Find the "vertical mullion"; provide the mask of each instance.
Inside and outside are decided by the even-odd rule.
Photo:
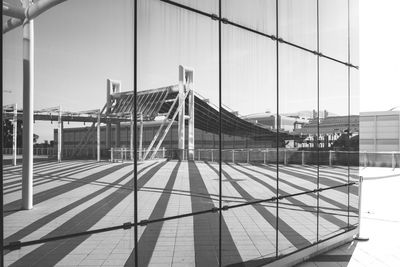
[[[221,0],[219,0],[218,31],[218,54],[219,76],[219,227],[219,252],[218,250],[219,258],[219,266],[222,266],[222,232],[221,234],[222,226],[222,149],[221,145],[222,135],[221,133],[222,129],[222,117],[221,113],[222,109],[222,65],[221,67],[222,61],[222,57],[221,53],[222,49],[222,44],[221,35],[222,37],[221,28],[222,24],[221,19],[222,14],[221,9]]]
[[[347,87],[348,95],[347,103],[348,105],[348,132],[347,132],[349,140],[348,139],[347,156],[347,161],[348,179],[347,184],[348,182],[347,191],[347,198],[348,202],[347,209],[347,225],[349,228],[350,224],[350,184],[349,186],[350,180],[350,128],[350,113],[351,115],[350,108],[351,108],[350,101],[351,94],[350,93],[351,88],[350,81],[350,67],[348,64],[347,68],[348,88]],[[347,11],[348,19],[347,23],[348,51],[347,49],[348,55],[348,62],[350,65],[350,0],[348,0],[347,3]]]
[[[134,25],[134,46],[133,44],[134,50],[133,52],[134,60],[134,105],[133,109],[134,117],[133,115],[134,121],[134,180],[134,226],[134,251],[135,255],[134,256],[135,260],[134,261],[135,266],[138,266],[138,223],[137,225],[138,219],[138,205],[137,200],[138,202],[137,181],[137,104],[136,106],[137,100],[137,12],[137,1],[139,0],[134,0],[134,17],[133,21]]]
[[[319,0],[316,1],[317,5],[317,57],[317,135],[319,139],[319,129],[320,125],[319,121],[320,105],[320,55],[319,57],[320,51],[320,44],[319,35],[320,31],[319,26]],[[320,153],[319,146],[318,144],[317,155],[317,189],[321,188],[320,187],[320,157],[319,159]],[[317,191],[317,242],[319,242],[319,217],[320,207],[319,203],[320,197],[320,193],[321,192]]]
[[[279,245],[278,241],[279,237],[278,232],[279,234],[279,198],[278,200],[279,194],[279,139],[279,103],[279,26],[278,21],[279,23],[278,11],[279,13],[278,6],[278,0],[276,0],[276,7],[275,5],[276,13],[276,37],[277,35],[276,42],[276,81],[277,83],[276,87],[277,93],[277,100],[276,98],[277,108],[276,113],[277,118],[276,123],[276,148],[277,160],[276,164],[277,168],[276,173],[276,227],[275,231],[276,235],[275,237],[276,241],[276,249],[275,253],[277,258],[279,255]]]

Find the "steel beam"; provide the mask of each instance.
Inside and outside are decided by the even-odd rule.
[[[22,7],[18,7],[10,4],[4,1],[3,2],[2,7],[3,15],[4,15],[19,19],[23,19],[25,16],[25,11]]]
[[[33,20],[25,20],[23,26],[23,108],[24,112],[23,117],[23,164],[22,187],[22,209],[28,210],[33,208],[33,112],[34,82],[34,24]],[[26,8],[32,3],[31,0],[23,0],[23,7]]]
[[[28,8],[26,12],[23,12],[27,14],[27,18],[25,18],[25,14],[22,19],[16,18],[12,18],[6,21],[6,23],[3,23],[3,34],[21,25],[23,25],[24,19],[31,20],[35,18],[52,7],[66,1],[67,0],[40,0],[35,3],[30,5],[29,8],[23,4],[24,9]],[[3,7],[3,13],[4,11],[4,5]],[[23,3],[27,0],[22,0],[24,1]]]

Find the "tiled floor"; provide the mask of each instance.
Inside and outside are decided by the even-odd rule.
[[[37,162],[34,167],[34,210],[20,211],[21,185],[21,166],[4,168],[4,200],[5,244],[14,241],[28,241],[120,225],[134,220],[134,199],[131,163],[115,163],[87,161],[66,161],[61,163],[49,162]],[[222,213],[221,222],[222,259],[223,265],[245,262],[250,266],[257,266],[268,261],[276,252],[276,225],[278,221],[278,254],[286,254],[316,242],[317,204],[316,193],[287,198],[279,203],[279,220],[276,219],[276,202],[230,209]],[[207,210],[219,206],[219,191],[218,164],[200,161],[193,162],[163,161],[146,161],[138,165],[138,220],[152,220]],[[219,213],[209,213],[149,224],[138,228],[139,266],[218,266],[219,222]],[[5,260],[6,266],[132,266],[134,261],[134,230],[114,231],[65,239],[24,247],[18,250],[6,251]],[[223,164],[222,191],[222,204],[230,206],[254,200],[272,198],[276,193],[276,165]],[[342,232],[347,226],[347,187],[342,187],[320,193],[319,227],[320,239]],[[312,166],[280,166],[280,194],[285,195],[315,189],[316,181],[316,168]],[[347,169],[339,167],[324,167],[320,169],[320,187],[333,186],[347,181]],[[350,187],[351,212],[357,208],[357,188]]]
[[[399,207],[400,199],[399,191],[400,185],[400,169],[384,168],[362,168],[360,174],[365,178],[362,187],[361,230],[361,237],[370,239],[368,241],[360,242],[354,241],[338,248],[299,265],[299,267],[347,266],[353,267],[364,266],[386,266],[395,267],[400,266],[400,211]]]

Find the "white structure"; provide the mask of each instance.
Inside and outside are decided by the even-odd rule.
[[[368,112],[364,112],[360,113],[360,151],[371,152],[400,152],[400,110],[389,110],[391,111]]]

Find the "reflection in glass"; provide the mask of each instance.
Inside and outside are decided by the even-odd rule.
[[[348,59],[348,0],[337,0],[333,1],[329,0],[319,0],[319,20],[320,52],[325,55],[342,61],[347,63]]]
[[[284,40],[309,49],[315,51],[317,44],[317,0],[279,0],[279,33],[280,37]]]
[[[307,145],[313,143],[317,132],[316,114],[317,106],[317,59],[315,55],[286,45],[281,45],[279,49],[279,121],[279,129],[281,141],[280,147],[279,174],[279,195],[287,195],[310,191],[317,189],[317,149]],[[286,199],[279,202],[279,218],[285,223],[279,224],[279,230],[282,234],[279,238],[279,252],[286,254],[309,245],[317,240],[317,199],[314,193]]]
[[[275,35],[276,31],[276,18],[275,10],[276,0],[248,0],[244,1],[240,0],[222,0],[222,17],[227,19],[232,22],[259,32],[270,35]]]
[[[222,204],[231,206],[236,204],[271,198],[276,196],[276,155],[275,115],[276,111],[276,52],[275,43],[268,38],[250,33],[229,25],[224,25],[222,33],[222,99],[224,114],[221,131],[223,135],[222,144]],[[265,261],[274,256],[276,252],[275,244],[276,214],[275,203],[267,203],[260,205],[252,205],[223,212],[223,221],[228,226],[221,231],[223,239],[233,235],[239,253],[243,261],[258,260]],[[222,243],[222,265],[234,263],[232,256],[236,250]],[[250,247],[249,242],[254,242]]]

